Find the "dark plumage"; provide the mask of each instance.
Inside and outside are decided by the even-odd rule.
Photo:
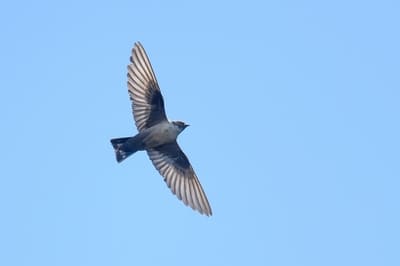
[[[133,114],[137,128],[139,132],[134,137],[129,137],[110,139],[115,151],[117,161],[121,162],[134,153],[141,150],[145,150],[148,154],[155,167],[163,177],[168,186],[174,194],[187,205],[203,214],[208,216],[212,215],[212,211],[206,196],[200,183],[187,157],[183,152],[176,141],[177,137],[188,125],[181,121],[173,121],[169,122],[165,113],[164,102],[160,89],[150,62],[146,54],[144,49],[140,43],[135,43],[133,50],[132,49],[131,63],[128,67],[128,90],[132,105]]]

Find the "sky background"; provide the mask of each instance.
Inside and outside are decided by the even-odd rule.
[[[3,1],[0,5],[0,117],[1,121],[0,142],[0,265],[76,266],[81,265],[298,265],[400,265],[400,33],[400,5],[397,1],[254,1],[243,1],[98,1]],[[163,93],[168,117],[192,124],[179,136],[179,142],[196,171],[212,205],[214,216],[202,216],[186,207],[173,196],[144,152],[138,153],[118,165],[108,139],[136,134],[126,84],[126,69],[134,41],[141,41],[149,56]]]

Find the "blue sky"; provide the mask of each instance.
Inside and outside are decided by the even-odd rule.
[[[8,1],[0,4],[1,56],[0,71],[1,165],[0,172],[0,265],[301,265],[400,265],[400,195],[400,122],[400,66],[399,3],[394,1],[203,1],[196,3],[178,1]],[[163,93],[168,117],[192,124],[179,138],[179,143],[191,161],[209,198],[214,214],[210,219],[187,208],[172,195],[144,152],[136,154],[120,165],[116,163],[109,139],[136,134],[126,84],[126,67],[134,41],[141,41],[150,57]]]

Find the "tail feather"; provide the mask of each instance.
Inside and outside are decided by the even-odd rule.
[[[137,151],[139,149],[136,149],[135,145],[124,145],[126,144],[128,140],[133,139],[132,137],[126,137],[122,138],[118,138],[112,139],[110,140],[113,147],[116,155],[116,159],[119,164],[121,162],[131,155]]]

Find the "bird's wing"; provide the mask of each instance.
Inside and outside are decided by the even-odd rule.
[[[187,205],[203,214],[208,216],[212,215],[212,211],[206,196],[198,179],[188,159],[175,141],[174,143],[165,144],[147,151],[149,156],[157,170],[160,172],[168,186],[175,195]]]
[[[164,107],[164,103],[162,95],[149,59],[142,45],[138,41],[134,46],[132,50],[132,54],[130,58],[131,64],[128,65],[128,90],[130,98],[132,102],[132,109],[136,125],[139,131],[150,127],[163,121],[167,120],[167,119]]]

